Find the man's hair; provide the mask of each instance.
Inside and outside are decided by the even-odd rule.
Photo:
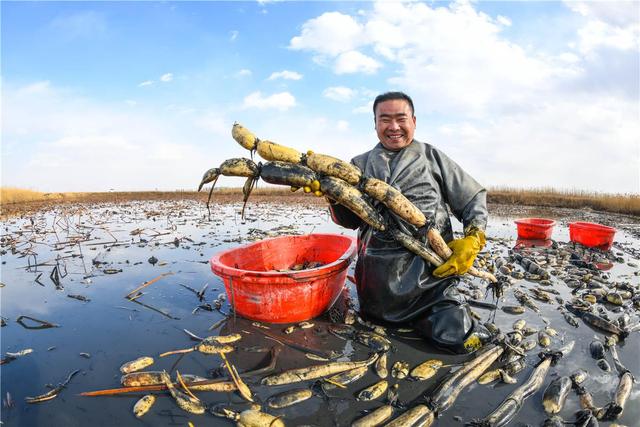
[[[391,100],[402,100],[406,101],[409,105],[411,109],[412,115],[415,116],[414,105],[412,99],[408,95],[403,92],[395,91],[397,92],[387,92],[379,95],[375,98],[373,106],[374,119],[375,121],[376,109],[379,103]]]

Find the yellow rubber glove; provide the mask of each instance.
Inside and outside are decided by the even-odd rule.
[[[465,232],[466,237],[459,239],[454,239],[446,245],[454,252],[447,261],[433,271],[434,277],[442,278],[454,275],[463,275],[471,268],[478,253],[483,248],[486,241],[484,232],[476,228],[472,228]]]

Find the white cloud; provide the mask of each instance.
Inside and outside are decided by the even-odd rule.
[[[214,111],[196,112],[186,116],[179,116],[160,107],[152,110],[144,108],[124,109],[120,100],[111,104],[100,103],[82,96],[72,90],[56,87],[45,81],[23,86],[3,82],[3,124],[2,135],[3,153],[2,184],[23,188],[31,188],[43,191],[104,191],[114,187],[119,190],[178,189],[192,189],[196,187],[204,171],[219,164],[226,158],[234,157],[237,149],[230,136],[232,120],[225,118],[224,114]]]
[[[498,15],[496,19],[497,22],[504,26],[510,27],[512,25],[512,21],[507,17],[500,15]]]
[[[396,23],[394,20],[388,20],[384,18],[371,17],[367,22],[365,26],[365,30],[367,34],[367,39],[373,44],[376,49],[381,48],[384,52],[388,49],[395,49],[400,48],[407,43],[407,35],[404,28]]]
[[[596,98],[588,97],[569,100],[558,99],[538,110],[505,116],[493,121],[449,123],[431,137],[439,147],[468,170],[483,184],[489,186],[501,185],[522,188],[536,188],[577,189],[618,193],[640,193],[640,173],[638,169],[640,128],[637,119],[638,107],[612,98]]]
[[[543,56],[530,55],[525,49],[499,36],[506,22],[504,18],[498,23],[488,15],[475,11],[468,2],[456,2],[447,7],[433,7],[421,2],[398,3],[376,2],[372,11],[357,18],[338,13],[326,13],[303,24],[301,34],[291,40],[290,47],[312,51],[316,62],[332,66],[336,74],[361,73],[375,74],[383,65],[378,59],[362,53],[362,49],[371,48],[377,54],[394,63],[399,72],[389,82],[394,86],[424,93],[438,109],[473,111],[479,112],[495,102],[509,104],[519,101],[524,93],[538,91],[552,75],[567,72],[566,68],[557,65]]]
[[[166,73],[162,75],[161,75],[159,79],[160,82],[167,83],[172,81],[174,77],[173,73]],[[138,84],[138,87],[152,86],[155,82],[152,80],[146,80]]]
[[[348,74],[357,73],[374,74],[383,64],[355,49],[371,42],[371,27],[390,29],[390,33],[384,33],[387,39],[402,37],[402,29],[396,30],[381,22],[371,22],[365,27],[352,17],[338,12],[327,12],[316,18],[311,19],[303,24],[301,34],[292,38],[289,47],[295,50],[307,50],[315,53],[313,61],[321,65],[328,65],[333,63],[333,69],[336,74]],[[374,47],[375,51],[384,56],[389,55],[388,49]]]
[[[316,18],[311,19],[303,24],[301,35],[292,38],[289,47],[296,50],[311,50],[320,53],[334,56],[340,53],[348,51],[357,48],[361,42],[362,32],[362,26],[354,19],[350,16],[337,12],[327,12]]]
[[[469,3],[454,3],[448,7],[430,7],[424,3],[392,4],[381,2],[375,4],[373,11],[367,16],[366,29],[375,51],[394,63],[399,72],[389,81],[393,86],[422,95],[427,99],[430,110],[452,113],[481,114],[488,108],[502,109],[506,106],[517,104],[528,95],[547,89],[551,79],[575,73],[576,69],[564,63],[521,47],[501,36],[505,21],[499,23],[488,15],[475,11]]]
[[[585,17],[603,22],[613,26],[622,27],[629,27],[638,24],[639,7],[637,1],[577,1],[574,0],[570,1],[565,1],[565,5],[570,9],[579,14]]]
[[[339,64],[340,56],[350,52],[373,52],[369,58],[393,73],[387,81],[390,90],[403,90],[413,97],[418,118],[417,139],[433,142],[488,186],[510,185],[528,188],[542,187],[640,193],[639,153],[640,127],[637,118],[640,114],[638,99],[638,14],[628,8],[638,6],[627,3],[608,9],[609,2],[588,2],[578,8],[578,3],[570,2],[582,15],[567,22],[566,32],[573,28],[576,49],[550,50],[548,45],[530,38],[526,46],[510,40],[511,33],[522,31],[521,23],[508,16],[493,16],[476,10],[474,2],[459,1],[448,4],[419,2],[376,2],[371,10],[339,19],[352,23],[350,31],[341,31],[340,48],[334,45],[335,35],[322,32],[319,17],[306,22],[297,42],[318,64],[333,67],[335,72],[368,70],[362,66]],[[371,101],[351,111],[371,115]],[[593,174],[595,158],[600,174]],[[371,63],[368,72],[377,70]]]
[[[252,75],[252,74],[251,70],[247,69],[240,69],[235,75],[237,78],[248,77]]]
[[[608,48],[626,51],[633,50],[637,52],[640,47],[640,22],[638,18],[640,11],[637,1],[595,2],[571,1],[565,3],[567,7],[585,18],[586,22],[578,32],[579,41],[578,47],[581,52],[587,54],[601,48]]]
[[[589,53],[600,48],[610,48],[622,50],[637,50],[639,45],[640,37],[640,24],[634,28],[625,28],[613,27],[601,21],[589,21],[578,33],[580,38],[579,47],[580,51],[584,53]]]
[[[349,51],[340,54],[337,58],[334,68],[335,74],[348,74],[361,72],[367,74],[373,74],[383,65],[372,58],[365,55],[357,51]]]
[[[349,129],[349,122],[344,120],[339,120],[336,126],[339,131],[345,131]]]
[[[369,113],[373,115],[373,100],[372,100],[363,105],[360,106],[352,110],[354,112],[352,113],[361,114]]]
[[[350,88],[342,86],[337,86],[335,87],[329,87],[323,91],[323,96],[329,99],[340,102],[347,102],[351,101],[357,92]]]
[[[250,94],[244,98],[243,105],[244,108],[249,108],[268,109],[273,108],[281,111],[285,111],[295,106],[297,104],[294,96],[288,92],[282,92],[264,97],[260,91],[257,91]]]
[[[283,79],[288,80],[299,80],[303,78],[302,74],[295,72],[296,71],[282,70],[284,71],[274,72],[272,73],[267,80]]]

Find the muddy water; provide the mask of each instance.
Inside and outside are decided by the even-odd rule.
[[[150,412],[137,421],[131,411],[140,394],[82,398],[79,392],[119,387],[119,365],[143,355],[155,357],[154,370],[173,370],[205,376],[214,375],[221,359],[196,353],[158,358],[159,353],[195,345],[183,330],[202,336],[240,332],[244,338],[229,358],[240,370],[257,368],[268,362],[268,353],[254,350],[278,345],[259,332],[263,329],[239,317],[235,319],[226,300],[218,311],[205,309],[224,293],[223,282],[211,273],[207,260],[217,251],[268,236],[317,232],[354,233],[334,226],[325,210],[291,205],[262,204],[248,207],[246,221],[240,218],[238,205],[215,206],[209,221],[205,207],[193,201],[76,206],[2,222],[1,313],[7,325],[1,328],[1,354],[33,348],[33,352],[1,366],[2,424],[9,426],[64,425],[188,425],[232,425],[229,421],[208,414],[197,416],[181,411],[171,398],[161,394]],[[553,345],[576,339],[576,349],[550,370],[546,383],[556,376],[570,374],[580,366],[591,373],[587,385],[599,406],[608,402],[617,383],[617,375],[599,370],[589,353],[589,342],[604,335],[582,323],[577,329],[567,325],[554,304],[539,303],[541,314],[529,311],[519,316],[477,308],[472,309],[485,320],[495,317],[495,323],[505,331],[520,317],[536,328],[544,327],[543,318],[560,332]],[[382,402],[357,402],[354,393],[378,380],[372,372],[356,383],[325,398],[317,396],[295,406],[269,412],[283,416],[288,425],[347,425],[364,411],[379,406]],[[591,212],[557,211],[533,213],[558,219],[553,237],[560,242],[568,241],[567,221],[579,219],[607,223],[620,228],[613,251],[619,258],[608,272],[611,279],[638,285],[637,255],[640,248],[638,220],[622,217],[602,217]],[[484,386],[475,384],[468,388],[436,424],[455,425],[488,415],[516,386],[504,384]],[[311,348],[342,353],[342,360],[364,360],[369,355],[366,348],[327,333],[328,315],[314,320],[315,328],[296,331],[286,337]],[[430,358],[440,358],[447,364],[460,363],[464,357],[446,355],[431,348],[411,333],[389,330],[394,348],[388,361],[404,360],[413,365]],[[494,209],[488,229],[489,241],[486,250],[504,256],[516,244],[514,218],[533,214],[503,207]],[[389,379],[400,384],[400,401],[409,402],[428,394],[448,371],[444,368],[435,378],[423,382]],[[640,337],[636,331],[619,346],[620,359],[635,376],[640,378]],[[541,403],[542,390],[528,399],[512,425],[539,425],[545,418]],[[308,360],[303,353],[287,347],[279,354],[278,370],[321,363]],[[81,371],[55,399],[40,404],[27,404],[24,397],[42,395],[77,369]],[[635,386],[620,423],[635,426],[640,416],[640,387]],[[209,405],[222,404],[242,408],[239,395],[206,392],[198,395]],[[268,387],[259,385],[257,379],[247,378],[259,402],[276,393],[303,385]],[[59,325],[53,329],[26,329],[15,321],[21,314]],[[171,272],[141,291],[145,294],[133,302],[123,297],[145,282]],[[572,392],[561,415],[570,422],[579,404]],[[517,376],[521,384],[536,363],[538,348],[527,354],[528,368]],[[570,296],[570,289],[560,281],[554,287],[566,301]],[[536,284],[522,279],[511,287],[525,289]],[[270,333],[281,334],[285,325],[268,325]],[[513,292],[507,289],[503,304],[514,304]],[[70,298],[68,294],[86,296],[88,302]],[[206,286],[203,302],[195,294]],[[463,287],[483,286],[473,279]],[[352,283],[346,288],[357,301]]]

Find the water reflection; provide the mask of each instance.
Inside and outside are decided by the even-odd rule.
[[[272,349],[278,347],[276,370],[323,363],[309,359],[303,348],[342,354],[341,360],[365,360],[370,352],[362,345],[327,334],[329,315],[314,319],[315,327],[283,334],[284,325],[265,325],[269,330],[234,315],[228,301],[215,304],[225,292],[222,282],[211,273],[208,260],[215,252],[252,240],[284,234],[319,232],[354,234],[331,223],[327,211],[312,207],[266,204],[249,206],[245,222],[240,219],[240,205],[213,206],[211,222],[203,204],[190,201],[174,201],[67,207],[3,222],[0,308],[8,326],[0,328],[2,354],[30,348],[34,351],[1,366],[2,399],[6,401],[8,392],[16,405],[2,410],[1,421],[8,426],[65,425],[131,425],[142,422],[149,425],[232,424],[209,414],[195,416],[182,412],[169,397],[160,397],[150,412],[140,422],[133,417],[132,407],[141,394],[91,398],[78,396],[79,392],[120,387],[120,364],[146,355],[155,357],[154,369],[209,376],[220,366],[221,358],[196,352],[159,358],[162,352],[195,345],[184,329],[200,336],[239,333],[244,337],[228,358],[242,373],[268,366]],[[514,321],[522,316],[531,327],[540,329],[550,324],[561,333],[555,340],[558,345],[571,339],[578,341],[575,350],[551,370],[550,378],[582,367],[590,372],[589,388],[598,403],[608,402],[617,382],[616,374],[601,372],[589,354],[589,342],[604,335],[582,323],[577,329],[567,325],[556,303],[540,303],[540,315],[528,310],[520,316],[474,307],[481,321],[493,320],[502,330],[510,330]],[[347,425],[364,411],[380,406],[380,402],[356,402],[355,394],[378,380],[373,371],[347,389],[336,389],[329,399],[317,396],[290,408],[270,411],[275,415],[283,415],[288,424]],[[467,420],[487,416],[514,387],[503,384],[484,386],[473,384],[438,421],[438,425],[460,424],[455,415]],[[393,346],[389,362],[404,360],[412,367],[432,357],[453,365],[464,359],[435,351],[410,333],[387,330]],[[484,253],[508,257],[508,251],[517,246],[544,251],[546,244],[531,247],[516,240],[512,216],[492,218],[487,232],[491,238]],[[620,260],[608,261],[610,280],[638,284],[637,267],[628,266],[639,261],[629,254],[640,249],[638,238],[621,229],[615,239],[631,248],[626,252],[613,248]],[[408,402],[430,391],[448,371],[442,368],[433,379],[422,382],[388,379],[400,385],[400,400]],[[634,375],[640,375],[638,333],[633,334],[618,346],[621,359]],[[47,392],[46,384],[59,384],[74,370],[81,369],[56,399],[41,404],[27,404],[24,398]],[[516,421],[537,425],[545,418],[538,395],[527,400]],[[199,393],[206,404],[241,404],[241,398],[234,393]],[[636,387],[620,422],[631,426],[640,415],[639,394]],[[288,387],[261,387],[258,376],[248,379],[259,403]],[[60,325],[56,328],[32,330],[23,328],[15,320],[22,315]],[[463,285],[473,298],[492,302],[483,285],[474,278]],[[575,395],[571,395],[561,416],[571,421],[578,406]],[[555,240],[568,241],[567,220],[561,220],[554,232]],[[537,361],[536,350],[527,355],[528,368],[517,376],[522,382]],[[554,280],[559,298],[571,299],[571,288]],[[142,295],[132,301],[124,296],[157,277],[162,278],[141,289]],[[515,282],[513,289],[528,289],[539,284],[525,279]],[[517,304],[510,289],[500,304]],[[357,307],[354,284],[346,282]],[[616,307],[607,307],[614,319]],[[195,291],[204,289],[202,301]],[[88,301],[68,297],[79,294]],[[285,344],[278,336],[298,345]],[[210,303],[212,311],[199,306]]]

